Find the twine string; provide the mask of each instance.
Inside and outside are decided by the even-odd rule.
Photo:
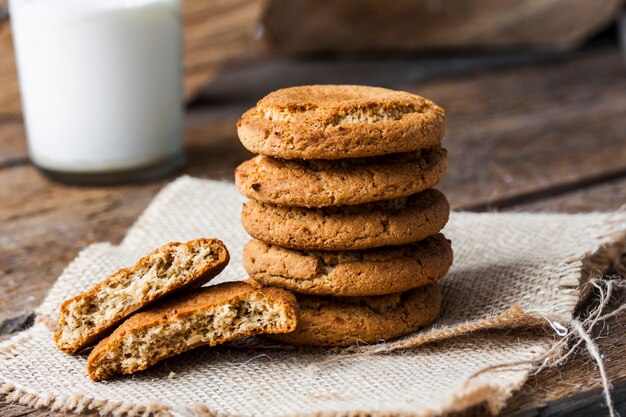
[[[602,279],[598,278],[589,281],[588,284],[593,286],[599,293],[598,303],[583,321],[573,317],[565,334],[561,331],[564,326],[545,317],[547,321],[561,339],[546,352],[534,360],[523,360],[485,367],[471,374],[464,383],[464,388],[476,378],[486,373],[496,371],[510,371],[520,366],[529,365],[533,366],[540,364],[532,374],[537,374],[547,367],[554,367],[563,363],[573,354],[579,351],[580,345],[584,343],[587,351],[591,357],[597,364],[603,389],[603,393],[610,417],[617,417],[611,394],[611,384],[606,372],[604,361],[597,345],[591,336],[591,332],[598,323],[603,323],[608,319],[616,316],[626,310],[626,303],[622,303],[611,311],[606,312],[616,288],[626,288],[626,278]],[[569,349],[563,353],[564,346],[570,345]],[[572,344],[575,338],[576,342]]]

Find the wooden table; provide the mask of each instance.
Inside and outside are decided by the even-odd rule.
[[[447,194],[454,209],[477,211],[493,210],[578,212],[615,210],[626,202],[626,71],[622,56],[616,48],[600,47],[523,66],[478,71],[468,74],[419,82],[413,70],[416,64],[410,60],[394,61],[386,71],[380,71],[357,61],[343,67],[344,72],[371,78],[371,82],[415,91],[441,104],[448,113],[448,131],[445,142],[450,154],[450,168],[441,189]],[[22,121],[6,116],[0,120],[0,335],[14,332],[32,320],[32,313],[63,268],[84,246],[97,241],[119,242],[126,231],[159,189],[172,178],[152,183],[99,188],[65,186],[47,181],[28,161]],[[232,180],[232,169],[248,155],[237,142],[234,124],[238,113],[249,104],[225,96],[228,84],[241,86],[242,80],[226,80],[209,88],[203,99],[190,108],[186,126],[189,161],[184,172],[194,176]],[[505,410],[504,415],[567,415],[575,408],[579,416],[594,412],[605,413],[596,365],[582,353],[561,368],[550,370],[530,379]],[[626,331],[622,315],[598,330],[600,350],[606,357],[607,370],[613,383],[618,409],[626,415]],[[2,405],[0,416],[50,415],[49,411],[39,411],[16,405]],[[273,88],[273,84],[256,79],[247,81],[265,88]],[[301,73],[295,82],[303,82]]]

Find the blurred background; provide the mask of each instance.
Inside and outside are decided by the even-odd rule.
[[[519,65],[559,58],[578,50],[618,44],[620,19],[623,14],[623,0],[391,0],[385,2],[366,0],[182,0],[184,33],[184,86],[186,100],[191,104],[228,100],[252,103],[272,89],[304,83],[362,83],[391,86],[436,77],[464,75],[477,69]],[[20,115],[21,109],[6,0],[0,0],[0,115]]]

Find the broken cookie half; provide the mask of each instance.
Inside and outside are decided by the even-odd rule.
[[[184,243],[173,242],[157,249],[137,262],[133,267],[119,270],[86,292],[66,301],[62,304],[59,319],[60,330],[55,334],[55,343],[60,350],[72,354],[97,342],[127,317],[141,308],[173,292],[186,288],[200,286],[206,283],[222,271],[229,262],[229,253],[224,244],[218,239],[201,238]]]
[[[244,282],[230,282],[207,287],[191,290],[132,316],[121,325],[108,337],[104,339],[96,346],[88,357],[87,368],[90,377],[97,382],[118,374],[130,374],[147,368],[164,359],[202,345],[212,346],[246,336],[261,334],[277,334],[291,332],[297,328],[297,304],[294,295],[285,290],[268,287],[256,287]]]

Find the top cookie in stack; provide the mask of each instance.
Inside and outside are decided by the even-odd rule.
[[[343,85],[314,85],[282,89],[271,93],[258,102],[257,106],[247,111],[238,122],[238,134],[245,147],[254,153],[286,159],[322,159],[331,160],[368,157],[404,152],[411,152],[438,146],[444,134],[445,118],[444,111],[431,101],[409,93],[374,87]]]
[[[252,279],[262,284],[284,287],[296,293],[301,309],[300,324],[295,332],[276,338],[294,344],[338,346],[389,339],[410,333],[434,320],[439,312],[441,300],[435,282],[446,273],[452,262],[451,244],[439,232],[448,221],[449,205],[444,195],[433,188],[443,178],[447,165],[447,152],[439,146],[444,134],[445,112],[431,101],[409,93],[363,86],[317,85],[288,88],[271,93],[243,115],[238,123],[238,134],[245,147],[258,155],[236,169],[236,183],[241,193],[251,199],[243,208],[242,221],[245,228],[255,239],[244,248],[244,265]]]

